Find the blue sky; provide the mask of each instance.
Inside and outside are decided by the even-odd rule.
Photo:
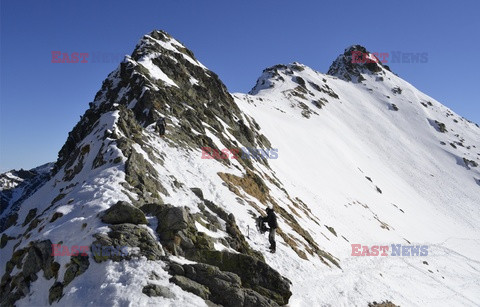
[[[477,54],[480,49],[478,34],[480,30],[479,1],[323,1],[290,1],[276,0],[248,1],[187,0],[177,1],[43,1],[1,0],[1,42],[0,171],[16,168],[28,169],[55,160],[70,131],[87,108],[106,77],[118,64],[117,60],[97,62],[62,64],[51,63],[53,51],[105,54],[116,56],[131,53],[141,36],[155,29],[164,29],[191,49],[202,63],[218,74],[231,92],[248,92],[264,68],[276,64],[297,61],[325,73],[332,62],[348,45],[361,44],[372,52],[428,53],[427,63],[389,63],[392,71],[466,118],[480,123],[480,111],[478,91],[480,65]]]

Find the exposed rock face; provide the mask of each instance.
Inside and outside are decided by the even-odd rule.
[[[194,223],[202,218],[209,221],[213,217],[206,214],[207,210],[202,210],[202,214],[192,215],[186,208],[163,204],[149,204],[142,206],[141,210],[147,214],[156,216],[159,225],[156,230],[162,244],[171,254],[184,256],[199,263],[195,265],[181,265],[170,262],[169,271],[173,276],[171,281],[183,289],[215,303],[227,306],[262,306],[283,305],[287,303],[291,294],[289,290],[290,282],[266,264],[260,254],[251,250],[237,226],[233,215],[227,213],[210,201],[204,200],[205,207],[216,213],[218,217],[224,219],[226,232],[230,235],[227,240],[223,242],[241,253],[237,254],[217,251],[213,248],[215,240],[197,231]],[[214,218],[210,226],[213,230],[217,224],[220,229],[220,224]],[[200,189],[196,189],[196,195],[203,197]]]
[[[171,282],[176,284],[186,291],[191,292],[205,299],[224,306],[278,306],[277,302],[251,289],[242,286],[242,280],[237,274],[226,271],[221,271],[218,267],[206,264],[201,263],[192,265],[184,264],[180,273],[177,268],[171,267],[170,272],[175,275],[171,278]]]
[[[38,279],[38,273],[43,270],[43,276],[48,280],[58,276],[59,264],[55,262],[51,252],[52,243],[49,239],[44,241],[36,242],[25,248],[16,251],[7,263],[6,271],[1,280],[0,289],[0,301],[2,306],[11,306],[19,299],[27,295],[30,291],[30,283]],[[11,275],[15,267],[19,270],[16,275]]]
[[[353,45],[348,48],[346,48],[344,54],[339,56],[332,64],[328,70],[327,74],[335,76],[347,81],[360,82],[364,80],[362,73],[374,74],[379,75],[385,75],[384,70],[390,70],[388,66],[384,66],[377,58],[375,61],[373,54],[372,55],[367,51],[365,47],[358,45]],[[373,60],[367,59],[369,56]]]
[[[82,274],[87,270],[90,264],[89,261],[89,257],[87,256],[82,255],[78,255],[76,256],[72,256],[71,259],[70,263],[67,264],[67,268],[65,272],[64,277],[63,286],[65,286],[69,284],[73,279]]]
[[[175,207],[167,205],[163,205],[158,212],[156,216],[159,222],[159,225],[157,229],[157,233],[164,233],[170,231],[178,231],[182,230],[187,229],[189,222],[189,217],[186,208],[182,207]]]
[[[95,237],[97,240],[91,246],[92,255],[97,263],[110,259],[114,261],[120,261],[126,259],[130,259],[133,257],[145,256],[148,260],[160,260],[164,253],[154,237],[150,234],[146,228],[133,224],[123,223],[125,224],[112,225],[110,226],[111,230],[107,235],[103,234],[96,234]],[[133,253],[123,249],[128,248],[128,247],[141,249],[138,253]]]
[[[164,286],[152,284],[147,284],[142,290],[143,293],[151,297],[154,296],[158,296],[172,299],[176,297],[175,296],[170,290],[170,289]]]
[[[170,283],[171,282],[177,285],[184,290],[192,293],[200,297],[205,300],[209,299],[211,294],[209,289],[201,284],[183,276],[180,276],[176,275],[170,279]]]
[[[121,224],[125,223],[136,224],[146,224],[148,223],[143,212],[139,209],[123,201],[119,201],[114,205],[108,209],[107,209],[105,213],[102,217],[102,221],[109,224]]]
[[[199,261],[213,265],[224,271],[232,272],[238,275],[241,279],[244,286],[250,288],[282,305],[286,304],[292,294],[290,290],[290,281],[283,277],[264,262],[247,255],[230,253],[225,251],[203,251],[199,257]]]
[[[148,214],[153,215],[157,218],[158,224],[156,231],[162,244],[168,251],[174,255],[184,255],[184,249],[190,249],[195,247],[195,244],[190,237],[194,239],[194,235],[189,235],[188,233],[194,232],[193,220],[185,207],[177,207],[167,204],[148,204],[141,207],[141,210]]]
[[[57,301],[62,297],[64,285],[60,282],[55,282],[49,290],[49,303],[51,304],[56,301]]]

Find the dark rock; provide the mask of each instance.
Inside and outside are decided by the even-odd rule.
[[[40,223],[42,220],[43,219],[36,218],[32,220],[29,225],[26,231],[27,233],[32,230],[36,228]]]
[[[360,82],[366,79],[361,74],[371,74],[378,75],[383,74],[382,67],[388,70],[378,59],[374,60],[367,59],[368,52],[365,47],[358,45],[354,45],[344,50],[344,54],[340,55],[332,64],[328,70],[327,74],[335,76],[347,81]]]
[[[183,276],[180,276],[176,275],[171,278],[170,281],[171,282],[177,285],[185,291],[190,292],[200,297],[205,300],[208,300],[210,295],[210,291],[204,286],[190,279]]]
[[[126,181],[128,182],[130,186],[134,188],[134,192],[140,196],[141,200],[148,202],[160,201],[161,199],[158,193],[159,191],[164,194],[168,195],[167,191],[156,178],[158,178],[157,172],[149,162],[147,162],[143,156],[135,151],[131,151],[127,156],[128,158],[125,164]],[[128,151],[131,146],[130,141],[126,141],[128,144],[119,143],[119,147],[122,151]],[[125,129],[129,129],[133,125],[139,125],[135,123],[128,123]],[[132,115],[129,117],[124,117],[121,119],[130,119],[131,121],[135,121]],[[129,109],[121,113],[132,113]]]
[[[209,300],[205,300],[206,305],[209,307],[224,307],[221,305],[216,304]]]
[[[132,224],[119,224],[110,226],[111,230],[108,234],[95,234],[94,236],[97,240],[93,243],[91,248],[94,260],[97,262],[101,262],[110,259],[114,261],[120,261],[124,259],[130,259],[139,256],[144,256],[150,260],[159,260],[165,254],[154,237],[145,228]],[[119,253],[115,252],[125,247],[137,247],[141,249],[139,255],[135,255]],[[104,253],[104,247],[112,247],[108,253]],[[100,252],[96,250],[100,248]]]
[[[61,296],[62,297],[64,285],[60,282],[55,282],[49,290],[49,303],[51,304],[56,301],[60,300]]]
[[[3,235],[2,233],[2,236],[0,240],[0,249],[2,249],[7,245],[8,241],[14,239],[14,238],[9,236],[4,233]]]
[[[76,256],[72,256],[71,259],[70,263],[67,264],[67,268],[64,275],[64,282],[65,286],[69,284],[73,279],[82,274],[88,269],[90,263],[89,262],[89,257],[87,256],[78,255]]]
[[[391,89],[392,93],[396,94],[400,94],[402,93],[402,89],[401,88],[397,86],[398,87],[395,87]]]
[[[176,207],[169,205],[163,205],[161,209],[157,213],[158,226],[156,230],[162,243],[162,245],[174,255],[182,255],[183,253],[181,246],[187,248],[191,248],[195,247],[194,243],[191,239],[195,239],[192,232],[189,236],[184,235],[188,228],[194,229],[193,222],[185,207]]]
[[[184,269],[180,264],[174,263],[170,263],[169,268],[169,273],[172,275],[185,275],[185,273]]]
[[[261,295],[257,292],[253,290],[249,289],[245,289],[244,292],[244,299],[243,306],[273,306],[279,306],[276,302],[269,299]]]
[[[164,205],[157,215],[158,225],[157,232],[161,233],[165,231],[169,231],[182,230],[187,228],[189,223],[189,218],[188,213],[184,207],[176,207],[169,205]]]
[[[121,224],[125,223],[136,224],[146,224],[148,223],[142,211],[126,202],[120,201],[105,211],[104,215],[102,217],[102,222],[110,224]]]
[[[55,212],[52,217],[50,221],[50,223],[52,223],[59,218],[63,216],[63,213],[59,212]]]
[[[151,203],[147,203],[149,204],[145,204],[139,208],[139,209],[147,215],[152,215],[156,216],[162,209],[163,204]]]
[[[32,219],[36,216],[37,208],[36,208],[29,210],[29,211],[22,225],[23,226],[27,225]]]
[[[253,290],[244,288],[240,277],[234,273],[226,271],[221,271],[218,267],[202,263],[195,264],[184,264],[183,266],[186,278],[204,286],[210,291],[209,300],[216,304],[220,304],[224,306],[278,306],[277,303],[259,293]]]
[[[227,241],[232,248],[241,253],[249,255],[260,260],[264,261],[263,255],[260,253],[250,248],[244,236],[241,232],[236,223],[235,218],[233,214],[229,214],[226,223],[226,231],[230,236],[226,238]]]
[[[241,254],[236,254],[224,251],[209,251],[205,250],[200,252],[197,256],[197,261],[202,262],[216,266],[221,270],[236,273],[241,279],[242,285],[255,291],[264,296],[273,300],[280,305],[286,305],[289,299],[292,294],[290,290],[290,281],[282,276],[276,271],[265,263],[247,255]]]
[[[55,275],[53,271],[53,256],[51,255],[52,249],[52,244],[50,240],[44,240],[46,241],[37,242],[33,244],[29,247],[27,255],[24,262],[23,269],[23,273],[26,277],[36,273],[43,269],[45,278],[50,279]]]
[[[183,249],[191,249],[195,248],[196,232],[193,219],[188,211],[185,207],[177,207],[167,204],[159,204],[152,203],[143,205],[140,209],[147,214],[156,216],[158,223],[156,231],[163,246],[170,252],[175,255],[183,255]]]
[[[6,218],[5,227],[2,229],[7,229],[12,226],[15,225],[18,219],[18,214],[16,213],[12,213],[14,214],[9,215],[7,219]]]
[[[147,284],[142,290],[143,293],[150,297],[160,297],[171,298],[171,299],[175,298],[174,292],[173,294],[170,289],[164,286],[152,284]]]
[[[2,277],[0,288],[0,302],[1,306],[13,306],[17,300],[27,295],[30,291],[30,283],[38,279],[37,273],[42,270],[44,271],[44,276],[46,279],[50,279],[58,274],[58,263],[53,262],[53,256],[51,256],[51,246],[52,244],[50,240],[32,242],[30,246],[16,251],[13,254],[11,259],[7,262],[5,274]],[[11,276],[14,267],[21,271],[15,275]]]
[[[241,280],[239,276],[233,273],[229,272],[225,272],[221,271],[218,267],[211,265],[203,263],[198,263],[189,265],[185,264],[183,267],[185,271],[185,275],[189,278],[207,286],[217,288],[223,284],[219,281],[224,281],[228,284],[241,286]]]
[[[199,188],[191,188],[191,191],[198,197],[202,200],[204,199],[203,193],[201,189]]]
[[[187,235],[182,232],[178,232],[177,234],[181,241],[180,244],[181,248],[187,250],[193,249],[195,248],[195,244]],[[208,242],[208,239],[207,240]]]

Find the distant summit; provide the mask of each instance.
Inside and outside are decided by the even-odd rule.
[[[366,74],[375,75],[379,77],[385,76],[385,71],[390,71],[390,69],[387,65],[383,65],[380,59],[378,59],[375,55],[371,53],[364,47],[360,45],[353,45],[345,49],[344,53],[338,56],[336,60],[332,64],[328,70],[327,74],[338,77],[346,81],[360,82],[366,79],[361,74]]]

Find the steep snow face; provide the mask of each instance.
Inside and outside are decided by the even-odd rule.
[[[66,245],[91,245],[97,236],[110,234],[112,226],[101,221],[102,212],[121,200],[140,208],[155,203],[185,209],[182,213],[195,219],[187,228],[195,237],[182,232],[181,243],[192,238],[215,251],[259,257],[291,281],[290,306],[327,305],[365,305],[369,302],[388,300],[401,305],[475,304],[479,301],[478,284],[480,270],[478,252],[479,185],[480,129],[396,76],[383,66],[349,66],[348,54],[363,47],[349,47],[328,72],[336,76],[319,73],[301,64],[279,65],[266,69],[250,93],[230,95],[217,76],[202,65],[181,43],[162,31],[154,31],[140,40],[135,49],[105,81],[85,114],[69,135],[50,178],[18,203],[16,222],[2,233],[2,254],[0,272],[7,284],[20,284],[16,289],[1,287],[12,292],[19,290],[16,306],[49,305],[49,295],[54,297],[52,305],[165,305],[206,306],[206,301],[169,281],[174,274],[168,267],[173,263],[188,265],[199,261],[183,244],[177,256],[170,255],[169,245],[159,230],[169,221],[147,214],[148,225],[138,225],[137,229],[156,242],[166,256],[160,259],[148,259],[142,256],[120,261],[108,260],[97,263],[91,256],[88,269],[77,272],[73,281],[65,282],[80,259],[67,256],[55,256],[53,260],[59,265],[55,278],[39,271],[36,278],[19,279],[22,267],[6,263],[19,258],[19,251],[45,240]],[[374,245],[427,245],[427,256],[351,257],[351,244]],[[201,147],[238,150],[245,147],[276,150],[277,157],[253,159],[205,159]],[[277,253],[268,253],[268,239],[255,230],[255,218],[268,206],[273,206],[278,214]],[[148,284],[169,287],[172,297],[147,296],[143,291]],[[158,135],[154,123],[161,117],[167,117],[167,133],[163,138]],[[57,283],[62,285],[60,298]]]
[[[278,152],[278,159],[269,161],[271,168],[290,194],[303,200],[319,220],[319,225],[302,219],[300,223],[311,233],[321,247],[338,257],[343,270],[333,271],[320,268],[299,273],[287,269],[289,260],[282,258],[274,259],[278,269],[294,280],[293,302],[303,305],[309,303],[363,305],[371,298],[376,300],[389,299],[399,305],[436,304],[444,305],[455,304],[475,305],[479,297],[475,288],[478,283],[479,244],[480,194],[480,128],[416,89],[410,84],[382,67],[379,71],[345,69],[347,58],[342,54],[329,71],[341,77],[322,74],[300,64],[279,65],[266,69],[249,95],[233,94],[240,108],[255,119]],[[428,245],[428,257],[352,257],[351,244],[374,245]],[[335,231],[335,236],[323,236],[326,225]]]

